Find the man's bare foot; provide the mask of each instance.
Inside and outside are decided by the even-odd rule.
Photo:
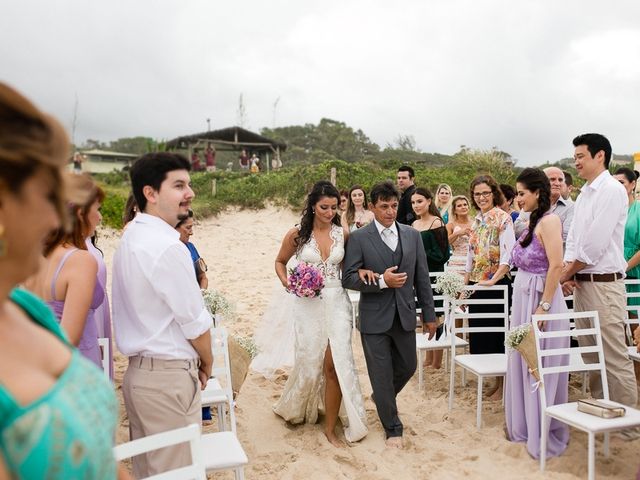
[[[333,446],[338,448],[342,448],[346,446],[346,444],[339,439],[335,434],[336,433],[332,432],[325,431],[324,433],[327,439]]]
[[[389,448],[403,449],[404,446],[402,437],[395,436],[397,437],[390,437],[386,439],[386,446]]]

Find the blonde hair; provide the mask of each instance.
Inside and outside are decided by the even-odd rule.
[[[69,157],[70,146],[67,134],[61,124],[51,116],[40,111],[31,102],[18,92],[4,83],[0,82],[0,188],[6,188],[15,193],[19,193],[23,183],[43,168],[49,171],[58,187],[55,191],[54,203],[61,218],[66,218],[66,199],[64,187],[63,169]]]
[[[442,183],[436,188],[434,202],[439,211],[449,211],[452,204],[452,196],[453,196],[451,187],[447,184]],[[438,195],[441,189],[448,189],[450,196],[449,201],[445,204],[441,204]]]
[[[471,203],[468,198],[464,195],[457,195],[451,199],[451,204],[450,204],[448,212],[449,212],[448,218],[450,219],[457,220],[457,216],[455,212],[455,208],[456,202],[462,200],[466,201],[469,208],[470,209],[471,207]]]

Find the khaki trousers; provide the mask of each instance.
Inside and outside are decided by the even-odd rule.
[[[135,356],[129,358],[129,364],[124,376],[122,387],[126,411],[128,416],[131,440],[201,422],[201,399],[198,375],[198,365],[196,360],[166,360],[147,357]],[[172,447],[169,447],[134,457],[132,461],[134,478],[143,478],[190,464],[191,460],[189,443]]]
[[[634,370],[632,362],[628,357],[625,336],[626,300],[625,289],[623,280],[612,282],[577,282],[578,286],[574,293],[574,306],[576,312],[597,311],[599,315],[610,400],[634,407],[637,401],[637,394]],[[589,371],[591,394],[593,398],[603,398],[603,390],[599,372]],[[578,336],[579,346],[588,346],[595,345],[595,336]],[[587,319],[576,319],[576,328],[591,328],[591,322]],[[597,353],[583,354],[584,363],[595,363],[597,359]]]

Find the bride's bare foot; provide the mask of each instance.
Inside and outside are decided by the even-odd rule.
[[[387,438],[385,442],[387,447],[390,448],[403,449],[404,445],[402,437],[401,437],[395,436],[397,437],[391,437]]]
[[[344,442],[343,442],[336,436],[334,432],[330,432],[326,431],[324,433],[327,439],[333,446],[338,448],[342,448],[346,446]]]

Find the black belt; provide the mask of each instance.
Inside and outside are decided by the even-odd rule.
[[[578,281],[595,282],[613,282],[624,278],[624,275],[621,273],[613,273],[597,274],[581,273],[577,273],[574,278]]]

